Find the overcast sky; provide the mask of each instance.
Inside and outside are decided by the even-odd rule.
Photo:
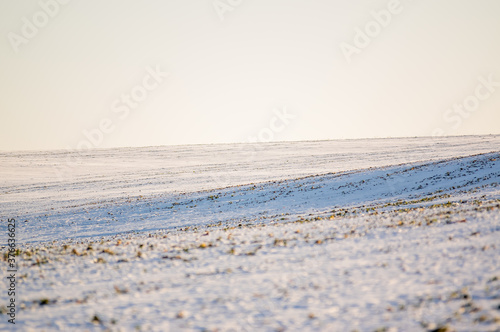
[[[66,149],[206,143],[412,136],[480,134],[500,134],[500,0],[361,1],[333,0],[180,0],[134,1],[61,0],[15,1],[0,0],[0,150]]]

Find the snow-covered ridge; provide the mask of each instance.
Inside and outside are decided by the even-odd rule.
[[[133,330],[164,331],[497,331],[500,325],[500,184],[500,154],[495,137],[445,138],[438,147],[411,140],[348,142],[343,158],[324,151],[332,142],[305,142],[298,144],[273,144],[255,154],[253,163],[242,163],[233,147],[179,147],[177,165],[164,165],[165,148],[103,150],[83,157],[67,177],[55,179],[50,166],[65,153],[0,154],[1,165],[0,206],[3,218],[16,218],[18,283],[16,327],[24,331],[129,331]],[[210,160],[201,151],[213,149],[223,156]],[[0,269],[6,276],[7,260],[3,253]],[[0,303],[0,318],[6,318],[7,307]],[[0,331],[8,328],[7,319],[0,319]],[[21,172],[12,167],[18,158]],[[6,277],[0,282],[6,290]]]
[[[297,142],[284,142],[260,144],[231,144],[103,149],[80,153],[64,151],[0,153],[0,209],[6,215],[21,215],[53,209],[58,210],[67,206],[139,196],[149,197],[159,195],[194,192],[244,184],[297,178],[316,174],[335,173],[353,170],[443,159],[492,152],[500,150],[500,135],[430,138],[406,138]]]
[[[47,241],[57,239],[115,234],[132,231],[152,231],[180,227],[221,223],[229,223],[254,222],[258,220],[271,220],[285,214],[297,216],[325,211],[340,207],[349,207],[394,202],[400,200],[410,200],[440,194],[452,195],[456,199],[460,199],[462,193],[469,193],[476,188],[481,188],[481,194],[489,198],[500,197],[500,154],[496,152],[432,162],[421,162],[385,167],[310,176],[295,179],[274,181],[186,193],[177,194],[173,193],[159,194],[149,197],[140,195],[108,200],[74,203],[68,201],[65,206],[57,210],[42,211],[15,217],[25,220],[20,235],[22,241]]]

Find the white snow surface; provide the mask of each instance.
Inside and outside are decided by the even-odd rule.
[[[3,225],[7,218],[15,218],[18,247],[18,308],[16,328],[20,330],[204,331],[433,331],[500,331],[500,136],[484,136],[354,140],[106,149],[87,152],[13,152],[0,154],[0,208]],[[12,329],[4,313],[0,317],[0,330]],[[8,275],[4,256],[1,275]],[[6,236],[1,235],[0,243],[6,245]],[[7,281],[2,278],[2,289],[7,289]],[[3,293],[1,307],[7,300]]]
[[[336,206],[356,204],[386,196],[390,199],[411,194],[414,188],[405,183],[406,174],[399,174],[396,166],[391,169],[396,175],[385,180],[377,179],[378,173],[390,172],[379,167],[439,160],[500,150],[500,135],[438,138],[407,138],[277,143],[180,146],[94,150],[86,153],[70,152],[28,152],[0,154],[0,209],[3,218],[12,217],[26,222],[18,235],[20,242],[45,241],[77,236],[101,235],[134,230],[150,230],[192,225],[252,216],[266,211],[270,214],[307,212]],[[219,188],[262,183],[258,191],[249,194],[245,188],[229,188],[224,191],[237,191],[238,195],[235,199],[224,198],[215,204],[202,199],[220,192]],[[324,187],[311,193],[294,187],[293,193],[271,202],[265,197],[282,186],[312,185],[317,182]],[[346,195],[334,187],[367,177],[374,179]],[[414,192],[423,193],[433,189],[437,184]],[[183,210],[191,199],[195,208]],[[183,203],[179,208],[168,209],[175,203]],[[267,181],[296,180],[277,184]],[[307,176],[324,175],[311,179],[299,179]],[[419,176],[425,176],[426,172],[418,172]]]

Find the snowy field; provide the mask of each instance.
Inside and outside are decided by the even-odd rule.
[[[500,331],[500,136],[387,139],[105,149],[82,154],[63,152],[22,152],[0,153],[0,204],[2,224],[15,217],[18,246],[17,312],[15,328],[24,331],[357,331]],[[5,314],[7,279],[2,277],[0,330],[12,330]],[[8,276],[5,254],[1,263],[2,276]],[[8,233],[5,226],[0,241],[5,246]]]

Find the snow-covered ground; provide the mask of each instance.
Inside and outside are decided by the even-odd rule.
[[[22,330],[117,330],[274,331],[278,330],[369,331],[453,331],[500,331],[500,136],[392,139],[163,147],[98,150],[81,155],[64,152],[24,152],[0,154],[0,205],[2,221],[16,217],[19,254],[17,329]],[[8,329],[7,316],[1,314],[0,329]],[[6,261],[2,261],[2,275],[7,275]],[[7,289],[7,280],[2,279],[2,289]]]

